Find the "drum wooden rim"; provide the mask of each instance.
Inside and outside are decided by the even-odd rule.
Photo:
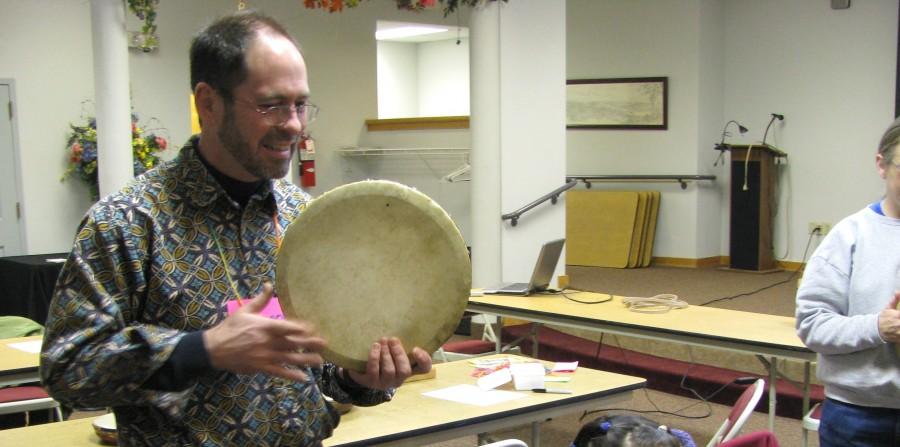
[[[464,312],[471,289],[471,267],[465,242],[453,221],[441,207],[421,192],[398,183],[379,180],[352,183],[338,187],[311,201],[292,224],[286,229],[276,265],[276,290],[286,319],[311,321],[329,344],[322,354],[326,360],[345,368],[364,372],[370,346],[381,336],[395,336],[401,339],[408,354],[415,345],[430,353],[436,350],[451,336]]]

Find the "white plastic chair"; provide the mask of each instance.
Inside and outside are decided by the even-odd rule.
[[[475,339],[456,342],[450,342],[445,344],[432,356],[435,360],[439,360],[445,362],[470,358],[494,353],[496,349],[496,336],[492,328],[491,324],[487,323],[484,327],[481,339]],[[471,318],[470,315],[464,318]]]
[[[527,444],[520,440],[516,439],[507,439],[505,440],[497,441],[492,443],[483,445],[482,447],[528,447]]]
[[[809,431],[817,432],[819,428],[821,415],[821,408],[822,404],[821,402],[814,405],[804,416],[802,421],[803,435],[803,445],[804,447],[808,445]]]
[[[740,431],[754,410],[761,398],[766,385],[765,379],[757,379],[754,383],[747,388],[739,397],[725,421],[721,425],[715,434],[707,445],[707,447],[715,447],[726,441],[733,439]]]
[[[41,388],[37,386],[29,386],[17,386],[0,389],[0,414],[25,413],[25,426],[29,425],[30,421],[29,412],[37,410],[52,410],[58,421],[63,421],[63,414],[59,403],[53,399]]]
[[[821,403],[816,403],[810,410],[803,418],[802,425],[804,429],[817,432],[819,427],[821,414]]]

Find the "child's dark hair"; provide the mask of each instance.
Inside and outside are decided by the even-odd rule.
[[[582,426],[571,447],[681,447],[681,442],[678,437],[671,433],[668,428],[641,416],[625,415],[607,415],[598,418]]]

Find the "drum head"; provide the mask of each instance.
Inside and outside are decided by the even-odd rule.
[[[276,265],[276,289],[285,318],[312,321],[329,344],[322,355],[326,360],[348,369],[364,372],[371,344],[384,336],[400,338],[408,354],[416,345],[431,354],[451,336],[464,312],[471,288],[471,266],[466,245],[456,226],[443,209],[422,193],[401,184],[385,181],[364,181],[338,187],[313,200],[294,222],[286,229]]]

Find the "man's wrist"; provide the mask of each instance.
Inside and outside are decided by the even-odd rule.
[[[347,390],[360,390],[368,388],[364,386],[355,381],[351,376],[348,369],[343,368],[339,368],[338,373],[338,377],[339,383],[341,387]]]

